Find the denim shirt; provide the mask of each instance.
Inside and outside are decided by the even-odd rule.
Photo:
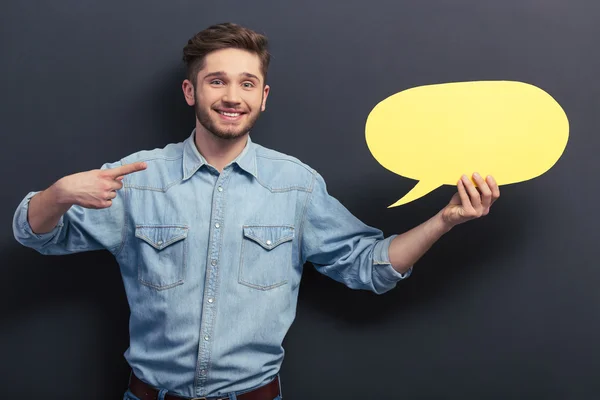
[[[249,138],[243,152],[220,173],[205,160],[196,148],[193,134],[184,141],[153,150],[136,152],[118,162],[102,165],[103,169],[140,161],[147,162],[147,169],[125,176],[122,187],[110,208],[98,210],[72,206],[52,232],[41,234],[33,233],[27,219],[29,200],[36,192],[29,193],[17,208],[13,223],[14,236],[19,242],[43,254],[56,255],[103,249],[110,251],[119,264],[130,309],[130,346],[124,355],[136,375],[149,384],[185,396],[211,396],[252,388],[266,383],[278,373],[284,356],[283,340],[295,317],[297,298],[303,266],[308,261],[320,272],[353,289],[369,290],[379,294],[390,290],[411,273],[399,274],[389,263],[388,248],[393,236],[384,239],[382,232],[359,221],[339,202],[328,194],[324,180],[317,172],[297,159],[258,145]]]

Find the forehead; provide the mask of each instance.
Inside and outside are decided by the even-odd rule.
[[[199,72],[199,78],[207,74],[213,72],[221,71],[231,77],[238,76],[244,73],[249,73],[257,76],[262,77],[260,57],[256,54],[245,50],[237,49],[223,49],[209,53],[205,58],[204,66]]]

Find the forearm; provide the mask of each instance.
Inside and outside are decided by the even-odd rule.
[[[63,201],[58,194],[55,184],[47,189],[37,194],[30,199],[27,218],[33,232],[37,234],[42,234],[52,231],[56,226],[61,218],[71,207],[70,203]]]
[[[395,237],[391,243],[388,251],[390,261],[394,269],[400,273],[405,273],[424,255],[439,238],[450,230],[451,226],[443,220],[441,210],[438,214],[416,227],[406,232]]]

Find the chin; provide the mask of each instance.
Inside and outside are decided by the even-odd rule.
[[[257,119],[259,115],[253,115],[252,113],[246,114],[242,120],[233,122],[222,121],[220,117],[214,118],[214,116],[209,113],[202,113],[197,110],[196,114],[197,118],[197,122],[205,128],[205,130],[217,138],[224,140],[235,140],[243,137],[247,135]]]
[[[238,131],[240,132],[232,131],[234,132],[228,131],[224,131],[216,129],[214,130],[210,130],[211,133],[215,136],[222,139],[228,140],[232,140],[237,139],[246,135],[248,131]]]

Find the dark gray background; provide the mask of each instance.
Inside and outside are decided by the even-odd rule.
[[[282,374],[285,398],[406,399],[590,399],[600,393],[600,306],[598,246],[598,169],[600,86],[600,2],[593,0],[446,0],[258,1],[94,1],[86,0],[30,1],[4,0],[0,8],[0,114],[2,190],[0,221],[0,261],[3,281],[0,293],[0,387],[5,398],[88,399],[119,399],[126,386],[128,369],[122,355],[128,344],[128,308],[116,263],[107,252],[45,258],[15,242],[10,226],[16,205],[28,191],[43,189],[65,174],[92,169],[136,151],[186,139],[195,121],[181,94],[181,51],[188,38],[210,24],[232,20],[268,34],[273,55],[269,79],[272,89],[266,112],[253,132],[254,141],[300,158],[324,174],[330,191],[358,217],[390,234],[405,231],[433,215],[446,204],[455,189],[448,186],[405,206],[387,209],[416,183],[383,169],[367,150],[363,126],[372,107],[388,96],[407,88],[441,82],[494,79],[526,81],[545,89],[563,106],[570,120],[570,139],[563,157],[548,173],[531,181],[502,187],[502,196],[488,217],[459,227],[439,241],[417,266],[412,277],[384,296],[350,290],[306,267],[297,318],[284,343],[287,351]]]

